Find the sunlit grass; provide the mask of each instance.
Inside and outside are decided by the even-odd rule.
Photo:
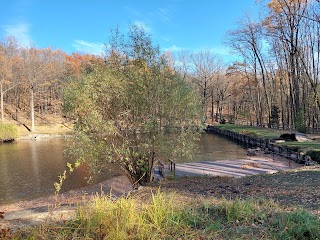
[[[262,128],[251,126],[247,126],[232,124],[222,124],[220,125],[216,125],[214,126],[225,130],[227,130],[232,131],[237,133],[241,133],[249,136],[261,138],[270,139],[279,137],[281,133],[277,130],[274,129]]]
[[[12,124],[0,124],[0,141],[4,141],[14,139],[18,137],[18,132],[16,126]]]

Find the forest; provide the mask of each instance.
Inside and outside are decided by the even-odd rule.
[[[240,60],[230,63],[223,62],[219,56],[209,50],[192,51],[169,52],[163,53],[171,65],[172,70],[180,74],[183,80],[189,84],[198,92],[198,96],[201,103],[202,121],[220,121],[224,119],[230,122],[277,128],[296,129],[302,132],[315,131],[319,129],[319,81],[320,61],[319,56],[320,34],[319,2],[304,0],[272,0],[266,6],[261,2],[263,13],[258,21],[245,14],[238,22],[236,28],[231,30],[226,34],[225,43]],[[63,100],[62,95],[63,86],[72,80],[81,79],[93,69],[95,65],[106,63],[107,49],[105,56],[76,53],[68,54],[60,50],[50,48],[24,47],[13,37],[9,36],[2,39],[0,46],[0,82],[1,118],[3,123],[5,117],[19,121],[20,113],[27,113],[27,118],[31,120],[25,124],[29,127],[30,131],[34,130],[36,116],[40,117],[49,114],[62,115]]]

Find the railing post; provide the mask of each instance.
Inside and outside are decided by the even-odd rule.
[[[176,174],[176,169],[175,162],[173,160],[169,159],[169,169],[172,174],[173,172],[173,176],[177,175]]]

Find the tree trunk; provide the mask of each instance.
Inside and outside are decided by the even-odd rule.
[[[3,89],[3,85],[1,82],[0,87],[0,92],[1,104],[0,108],[1,106],[1,123],[4,124],[4,105],[3,100],[4,96]]]
[[[34,111],[34,92],[33,85],[30,90],[31,97],[30,101],[31,111],[31,131],[34,132],[35,130],[35,126]]]
[[[214,122],[214,102],[213,93],[212,91],[211,104],[211,121]]]

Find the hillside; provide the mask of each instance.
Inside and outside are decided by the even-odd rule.
[[[4,123],[10,123],[16,125],[18,131],[19,137],[25,137],[31,134],[64,134],[72,132],[73,125],[71,120],[62,116],[61,110],[56,112],[49,112],[45,114],[40,114],[37,112],[35,112],[35,131],[33,132],[30,131],[31,121],[29,111],[26,109],[19,111],[18,116],[18,120],[13,107],[9,105],[6,105],[4,119],[5,119]]]

